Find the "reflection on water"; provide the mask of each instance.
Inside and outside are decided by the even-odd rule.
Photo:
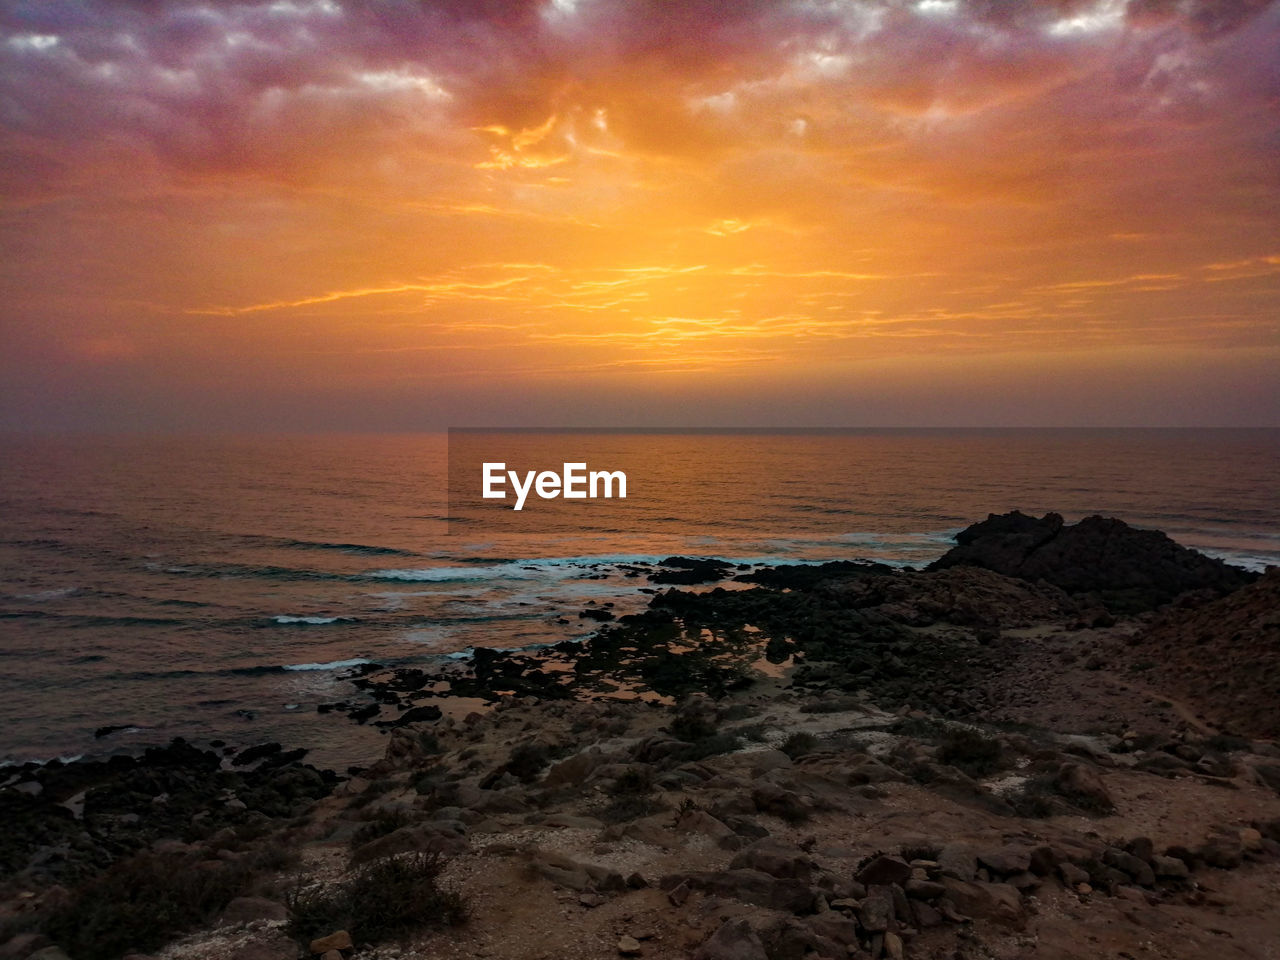
[[[483,438],[513,467],[544,468],[575,460],[628,473],[626,501],[539,500],[520,514],[447,493],[467,478],[457,459],[450,476],[445,435],[246,438],[6,439],[0,450],[0,755],[38,756],[186,734],[327,746],[327,736],[367,736],[316,717],[315,704],[350,695],[338,665],[363,660],[386,664],[429,663],[476,647],[534,647],[584,637],[599,625],[581,613],[593,602],[618,616],[645,608],[648,565],[671,555],[716,556],[744,565],[861,558],[922,565],[942,553],[956,529],[993,511],[1062,512],[1069,521],[1098,512],[1164,530],[1182,543],[1256,566],[1280,561],[1279,432],[1272,430],[979,430],[690,434],[524,434]],[[105,725],[134,725],[140,730],[97,742],[92,732]]]

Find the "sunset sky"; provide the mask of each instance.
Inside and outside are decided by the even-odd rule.
[[[401,430],[463,425],[1280,425],[1280,5],[1258,0],[634,0],[278,0],[267,2],[0,0],[0,429],[215,430]]]

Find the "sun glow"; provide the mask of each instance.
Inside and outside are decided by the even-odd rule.
[[[715,16],[572,0],[537,4],[534,14],[414,6],[381,23],[350,3],[302,1],[200,6],[205,31],[178,42],[178,7],[160,3],[153,21],[102,8],[80,19],[53,13],[12,29],[0,48],[9,93],[4,138],[5,296],[11,307],[6,368],[10,420],[61,409],[64,418],[133,382],[135,413],[163,420],[170,410],[253,409],[285,383],[318,403],[364,404],[372,418],[395,398],[425,397],[431,410],[467,409],[474,383],[502,381],[518,396],[561,397],[566,383],[591,381],[633,405],[657,389],[720,390],[725,410],[762,395],[802,416],[860,409],[847,391],[914,368],[924,406],[944,368],[1022,370],[1025,396],[1034,396],[1038,366],[1069,373],[1135,355],[1174,384],[1192,351],[1223,372],[1229,418],[1258,419],[1259,370],[1280,363],[1275,305],[1280,283],[1268,53],[1280,33],[1280,12],[1236,15],[1196,3],[1157,13],[1120,2],[986,6],[954,2],[742,5]],[[981,409],[1026,406],[975,379]],[[1123,381],[1080,380],[1110,392],[1118,412],[1132,396]]]

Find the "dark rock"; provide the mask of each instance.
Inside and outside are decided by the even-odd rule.
[[[753,869],[781,879],[796,879],[809,882],[814,868],[814,863],[800,848],[788,842],[771,838],[766,838],[751,844],[736,855],[729,864],[730,869]]]
[[[760,934],[769,960],[803,960],[807,957],[844,957],[848,952],[848,948],[820,934],[806,922],[790,917],[784,917],[765,928]]]
[[[922,929],[927,929],[941,925],[944,919],[941,913],[934,907],[927,903],[917,900],[912,900],[912,909],[915,925]]]
[[[1073,594],[1086,593],[1098,594],[1111,606],[1126,610],[1152,609],[1188,591],[1209,589],[1224,594],[1253,581],[1257,576],[1181,546],[1159,531],[1135,529],[1120,520],[1091,516],[1073,525],[1064,525],[1062,516],[1051,512],[1038,520],[1015,511],[1002,515],[992,515],[956,534],[957,545],[926,569],[939,570],[959,565],[975,566],[1032,582],[1043,580]]]
[[[817,936],[840,945],[847,955],[849,948],[856,948],[858,944],[857,926],[854,921],[835,911],[829,911],[806,919],[805,923]]]
[[[1046,876],[1050,875],[1061,859],[1060,855],[1051,846],[1042,845],[1031,849],[1030,854],[1030,864],[1029,869],[1038,876]]]
[[[442,715],[441,709],[434,705],[423,705],[409,709],[391,721],[384,721],[378,725],[396,728],[415,723],[432,722],[439,720]]]
[[[1154,845],[1150,838],[1144,837],[1138,837],[1129,841],[1125,846],[1126,851],[1143,860],[1143,861],[1150,862],[1154,853]]]
[[[937,861],[940,874],[944,877],[948,876],[964,881],[971,881],[976,877],[977,867],[976,857],[971,848],[965,844],[946,844],[940,851],[937,857]]]
[[[1140,885],[1149,887],[1154,885],[1155,877],[1151,865],[1144,860],[1132,854],[1109,846],[1103,853],[1103,862],[1107,865],[1122,871]]]
[[[1080,763],[1068,762],[1061,765],[1054,779],[1054,788],[1069,801],[1089,811],[1102,812],[1111,812],[1114,808],[1114,803],[1098,774],[1092,768]]]
[[[889,929],[893,923],[895,912],[893,898],[887,887],[878,886],[868,890],[867,896],[862,900],[858,910],[858,917],[862,927],[869,932],[883,932]]]
[[[468,850],[469,844],[457,829],[452,828],[445,823],[426,822],[403,827],[389,834],[371,840],[352,851],[351,863],[358,864],[411,852],[433,853],[451,857]]]
[[[661,584],[690,585],[720,581],[728,578],[732,572],[732,567],[723,561],[714,559],[679,557],[668,557],[660,562],[659,566],[663,568],[649,575],[650,582]]]
[[[1151,859],[1151,866],[1156,878],[1185,879],[1190,877],[1190,872],[1185,862],[1175,857],[1157,855],[1153,855]]]
[[[905,885],[905,892],[911,898],[927,900],[934,900],[945,893],[945,888],[943,884],[931,881],[918,879],[909,879]]]
[[[700,946],[694,954],[694,960],[769,960],[762,942],[747,920],[731,920],[722,924],[710,938]]]
[[[751,796],[757,810],[762,813],[771,814],[789,822],[797,822],[806,819],[810,813],[809,808],[796,793],[764,781],[754,789]]]
[[[978,862],[998,874],[1012,874],[1030,870],[1031,859],[1030,852],[1026,847],[1006,846],[995,850],[979,851],[976,856]]]
[[[942,882],[946,888],[946,897],[961,913],[974,918],[982,918],[1011,923],[1021,920],[1023,915],[1022,897],[1016,889],[1006,884],[961,881],[951,877],[944,877]]]
[[[255,762],[280,754],[283,750],[282,745],[276,742],[269,742],[250,747],[236,754],[232,761],[232,766],[246,766]]]
[[[340,930],[324,937],[315,939],[310,942],[309,950],[313,954],[322,954],[329,950],[351,950],[354,945],[350,934],[345,930]]]
[[[708,894],[794,914],[806,914],[812,911],[815,897],[811,888],[802,881],[790,879],[778,879],[760,871],[748,869],[734,869],[725,871],[690,875],[687,879],[690,884]]]
[[[875,884],[904,884],[911,878],[911,867],[907,862],[898,857],[883,855],[878,855],[859,868],[855,874],[856,881],[869,886]]]

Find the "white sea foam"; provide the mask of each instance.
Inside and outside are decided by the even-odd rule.
[[[370,663],[373,661],[362,658],[349,659],[324,663],[307,663],[286,665],[282,668],[286,671],[324,671],[344,669]]]
[[[41,602],[58,599],[72,595],[77,592],[79,588],[74,586],[51,589],[29,593],[16,595],[17,599],[30,601]]]
[[[344,617],[295,616],[287,615],[279,615],[271,618],[275,623],[286,625],[300,624],[313,625],[323,625],[341,622],[350,622],[356,618]]]
[[[535,558],[524,561],[468,566],[446,566],[421,568],[376,570],[366,575],[370,578],[411,582],[463,582],[565,579],[574,576],[584,569],[631,564],[657,564],[664,556],[633,554],[611,554],[613,555]]]

